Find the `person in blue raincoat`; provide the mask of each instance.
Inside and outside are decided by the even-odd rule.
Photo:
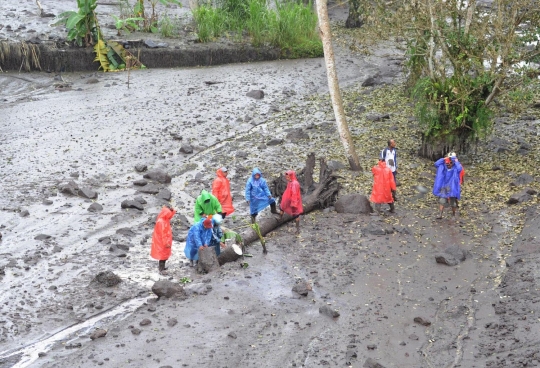
[[[250,207],[251,220],[254,224],[256,221],[256,215],[264,209],[269,206],[271,207],[271,212],[274,214],[278,214],[275,200],[271,194],[266,181],[262,176],[262,174],[259,168],[254,168],[251,177],[248,179],[245,190],[245,197]]]
[[[219,256],[222,247],[225,247],[225,243],[221,241],[221,240],[223,236],[223,231],[221,227],[221,223],[223,222],[223,218],[221,215],[217,214],[212,217],[213,226],[212,231],[212,238],[211,238],[209,246],[214,248],[216,252],[217,256]]]
[[[212,220],[209,216],[196,223],[189,228],[188,235],[186,241],[186,245],[184,251],[185,255],[190,261],[190,267],[196,265],[198,260],[198,254],[199,248],[204,247],[208,247],[212,238],[212,226],[213,228]]]
[[[440,212],[437,219],[442,219],[444,208],[451,207],[453,216],[455,216],[458,205],[458,201],[460,198],[460,174],[462,170],[462,167],[456,157],[446,157],[438,160],[434,164],[437,169],[433,190],[433,194],[439,198],[439,208]]]

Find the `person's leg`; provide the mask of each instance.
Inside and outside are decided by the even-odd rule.
[[[380,214],[381,212],[381,204],[377,203],[374,203],[375,214]]]
[[[452,215],[454,218],[456,214],[457,204],[457,198],[452,197],[451,199],[450,197],[450,203],[452,211]]]
[[[296,224],[296,233],[297,235],[300,234],[300,216],[298,216],[300,215],[296,216],[295,220]]]
[[[259,213],[253,213],[255,214],[251,214],[251,223],[254,224],[256,223],[256,218],[258,214]]]
[[[273,202],[270,203],[271,211],[272,214],[279,214],[278,210],[277,212],[276,203],[274,199]]]
[[[391,203],[389,203],[390,209],[389,213],[390,212],[391,213],[395,213],[395,206],[393,202]]]

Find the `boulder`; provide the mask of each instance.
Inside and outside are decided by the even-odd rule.
[[[145,204],[147,204],[147,201],[141,196],[137,196],[136,198],[135,196],[133,200],[138,202],[144,205]]]
[[[339,198],[335,205],[334,205],[336,212],[341,213],[364,214],[368,214],[373,212],[371,205],[368,199],[365,195],[359,194],[349,194]]]
[[[142,193],[151,194],[158,194],[161,188],[158,186],[154,184],[148,184],[148,185],[138,188],[137,190]]]
[[[40,234],[36,236],[35,235],[34,240],[45,241],[51,238],[52,238],[52,236],[45,234]]]
[[[79,196],[84,198],[91,199],[97,199],[98,197],[98,193],[90,188],[82,187],[83,188],[79,188]]]
[[[220,264],[216,252],[213,247],[208,247],[204,248],[200,248],[198,253],[199,255],[199,260],[197,264],[197,271],[201,273],[207,273],[211,272],[220,268]]]
[[[193,147],[189,144],[185,143],[187,144],[182,144],[182,145],[179,151],[181,153],[188,154],[192,154],[193,152]]]
[[[283,143],[283,139],[275,138],[272,139],[265,144],[268,146],[272,146],[279,145]]]
[[[158,169],[154,169],[144,174],[143,178],[155,181],[164,184],[170,183],[172,178],[171,177],[171,176],[163,171]]]
[[[107,330],[102,329],[98,328],[90,335],[90,339],[92,340],[96,340],[94,339],[105,337],[107,333]]]
[[[370,76],[360,85],[363,87],[370,87],[375,86],[381,84],[378,75],[373,75],[375,76]]]
[[[530,201],[533,199],[532,195],[527,192],[527,190],[526,190],[521,191],[521,192],[511,195],[507,202],[509,205],[521,203]]]
[[[435,259],[437,263],[444,264],[450,266],[454,266],[459,264],[460,262],[465,261],[467,253],[466,251],[460,248],[456,245],[452,245],[447,248],[441,253],[435,255]]]
[[[159,280],[161,281],[156,281],[152,287],[152,292],[160,299],[161,297],[172,298],[185,298],[186,294],[183,287],[180,284],[174,283],[168,280]]]
[[[59,187],[59,191],[64,194],[75,196],[78,196],[79,190],[79,186],[74,181],[70,181],[66,184],[60,185]]]
[[[293,285],[292,291],[302,296],[307,296],[308,294],[312,289],[311,285],[305,280],[303,279],[299,279],[294,286]]]
[[[171,193],[168,189],[164,188],[165,189],[161,189],[159,193],[156,196],[157,198],[162,199],[168,201],[172,200],[171,199]]]
[[[90,205],[87,210],[90,212],[96,212],[101,211],[103,210],[103,206],[98,203],[95,202]]]
[[[368,358],[365,362],[363,366],[363,368],[385,368],[384,366],[377,362],[373,359],[372,358]]]
[[[94,279],[94,281],[107,287],[110,287],[115,286],[122,282],[122,279],[111,271],[106,271],[98,273]]]
[[[259,100],[263,99],[265,95],[263,91],[261,90],[251,90],[245,95],[248,97],[253,98]]]
[[[125,200],[121,202],[121,208],[125,209],[130,208],[134,208],[139,210],[143,210],[144,208],[144,207],[140,202],[133,200]]]
[[[21,212],[19,214],[20,217],[28,217],[30,214],[28,210],[24,209],[25,210],[21,210]]]
[[[288,132],[286,136],[286,139],[290,140],[292,142],[296,142],[300,140],[309,139],[310,139],[309,134],[306,133],[303,129],[299,128],[298,129],[294,129]]]
[[[133,182],[133,185],[138,186],[144,186],[148,184],[148,182],[146,180],[142,179],[138,180],[137,180]]]
[[[416,323],[420,324],[424,326],[430,326],[431,324],[431,322],[429,320],[422,317],[416,317],[412,320]]]
[[[340,314],[339,312],[328,305],[324,305],[319,308],[319,313],[322,314],[326,315],[333,318],[336,318],[340,316]]]
[[[135,171],[140,172],[145,172],[147,169],[147,165],[143,164],[138,164],[134,167],[135,169]]]
[[[520,175],[510,184],[513,186],[518,186],[525,185],[529,184],[534,181],[534,177],[529,174],[525,173],[524,173]]]

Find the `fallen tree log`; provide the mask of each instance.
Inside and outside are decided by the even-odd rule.
[[[305,168],[300,171],[297,175],[298,180],[301,185],[303,196],[303,215],[317,209],[329,207],[336,201],[340,186],[337,180],[339,178],[333,175],[324,158],[319,158],[320,167],[318,184],[313,181],[313,174],[316,161],[314,152],[308,155]],[[273,230],[293,219],[291,215],[285,214],[280,218],[274,216],[263,218],[258,222],[259,230],[262,236],[264,236]],[[271,183],[271,189],[272,195],[276,198],[281,197],[287,186],[287,182],[283,174]],[[241,234],[243,242],[243,247],[260,239],[258,232],[250,227]],[[263,253],[266,253],[266,248],[263,241]]]
[[[226,263],[231,262],[233,262],[242,257],[243,253],[241,248],[239,245],[233,244],[229,246],[228,246],[224,249],[223,249],[218,257],[219,265],[221,266]]]

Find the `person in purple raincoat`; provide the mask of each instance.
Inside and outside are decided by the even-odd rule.
[[[447,157],[437,160],[434,165],[437,169],[433,190],[433,194],[439,198],[439,208],[440,212],[437,219],[442,219],[444,209],[450,207],[452,210],[452,215],[455,216],[458,205],[458,200],[460,200],[460,174],[462,170],[462,167],[456,157]]]

